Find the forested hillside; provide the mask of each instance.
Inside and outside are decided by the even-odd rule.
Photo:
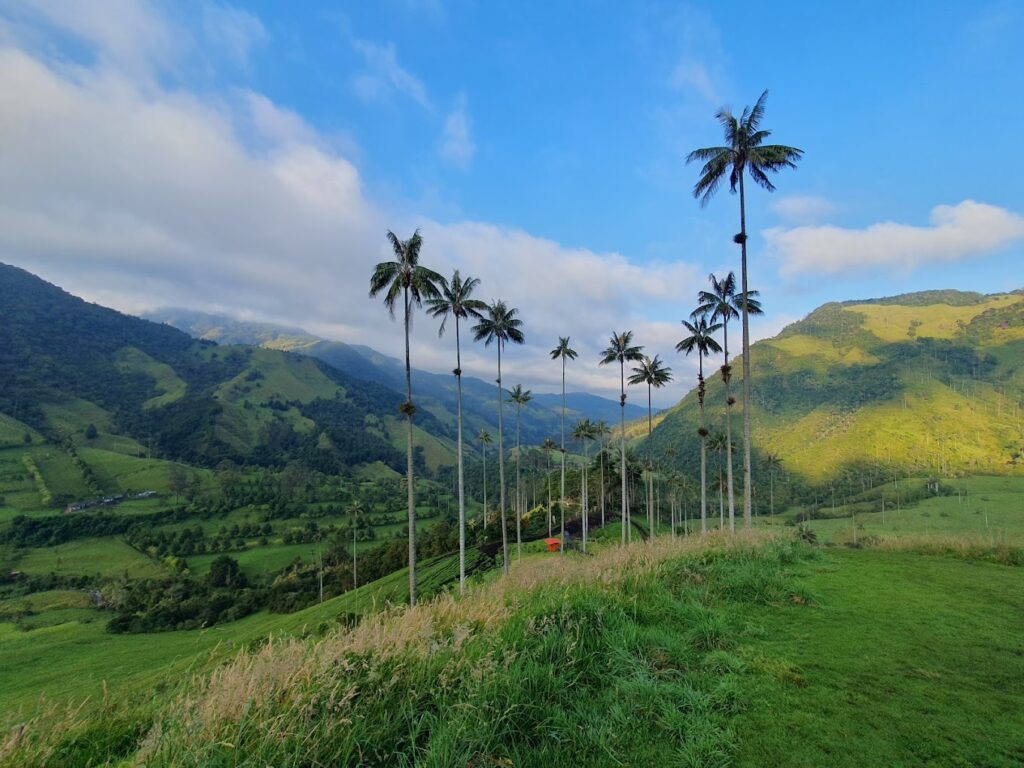
[[[1024,398],[1024,292],[990,295],[952,291],[932,291],[879,299],[825,304],[775,337],[752,345],[752,410],[755,469],[759,498],[765,503],[771,475],[792,477],[806,484],[833,484],[869,473],[891,477],[896,474],[948,476],[983,473],[1019,473],[1024,463],[1024,438],[1021,402]],[[668,412],[654,432],[650,447],[666,463],[673,462],[693,478],[699,472],[699,402],[695,390]],[[705,362],[710,477],[716,480],[723,458],[714,438],[724,430],[724,393],[715,357]],[[741,365],[733,363],[732,393],[738,397],[741,385]],[[733,408],[733,436],[740,435],[740,408]],[[733,451],[739,468],[739,449]]]
[[[393,443],[401,394],[379,383],[355,378],[319,360],[297,354],[242,345],[219,346],[211,342],[198,341],[169,326],[135,318],[84,301],[17,268],[0,265],[0,411],[12,420],[5,430],[14,444],[30,431],[54,443],[91,433],[89,439],[109,442],[116,436],[122,452],[157,456],[209,467],[224,461],[278,467],[294,461],[329,474],[376,462],[400,469],[404,459]],[[420,434],[420,463],[436,465],[449,460],[448,428],[425,410],[417,419]]]

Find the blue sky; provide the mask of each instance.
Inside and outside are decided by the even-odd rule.
[[[592,359],[610,331],[633,326],[641,342],[670,359],[689,384],[692,364],[670,350],[678,325],[708,273],[738,267],[736,199],[724,191],[704,210],[689,195],[698,169],[683,162],[687,150],[721,141],[713,113],[723,104],[740,108],[770,88],[766,124],[778,140],[806,150],[799,170],[778,176],[776,194],[755,190],[748,196],[752,285],[763,292],[767,314],[754,331],[768,335],[824,302],[946,286],[992,292],[1023,287],[1024,201],[1021,142],[1024,9],[1017,3],[762,3],[474,2],[463,0],[385,0],[373,3],[175,3],[6,0],[0,4],[4,114],[12,115],[0,136],[21,160],[0,170],[1,259],[25,266],[79,294],[131,311],[172,303],[291,323],[397,353],[400,338],[365,294],[367,271],[383,252],[383,229],[424,227],[427,259],[446,272],[456,265],[485,279],[485,296],[499,295],[522,308],[533,341],[509,362],[528,385],[551,390],[558,376],[545,357],[557,334],[574,334],[586,355],[570,384],[608,394],[616,384]],[[450,349],[421,321],[419,365],[448,371]],[[490,351],[470,351],[467,370],[488,376]],[[681,384],[662,394],[664,404],[677,399],[687,387]]]

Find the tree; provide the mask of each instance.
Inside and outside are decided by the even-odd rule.
[[[440,296],[438,285],[443,283],[444,277],[418,263],[423,240],[417,229],[409,240],[400,240],[391,230],[386,234],[396,260],[378,263],[371,277],[369,294],[371,298],[383,293],[385,306],[394,320],[396,307],[400,300],[403,310],[405,349],[406,398],[399,411],[405,415],[407,423],[407,495],[410,605],[416,605],[417,589],[416,560],[416,521],[414,475],[413,419],[416,410],[412,400],[410,348],[410,329],[413,309],[422,305],[423,300]]]
[[[532,398],[531,390],[525,390],[517,383],[510,392],[510,398],[516,405],[516,486],[517,490],[516,513],[517,559],[521,559],[522,552],[521,529],[521,521],[523,513],[523,494],[521,480],[521,453],[520,430],[521,410]]]
[[[476,341],[484,340],[485,346],[495,343],[497,351],[498,374],[497,378],[498,398],[498,456],[499,460],[500,512],[503,553],[503,571],[506,575],[509,571],[509,559],[506,522],[503,441],[503,399],[501,367],[501,351],[506,343],[523,344],[525,339],[522,329],[523,322],[518,317],[518,310],[507,306],[503,300],[495,300],[473,329]]]
[[[633,331],[624,331],[612,334],[609,345],[603,352],[599,364],[603,365],[616,363],[620,364],[620,408],[621,494],[622,542],[623,546],[631,537],[627,488],[627,471],[625,429],[625,407],[626,401],[624,367],[627,361],[632,362],[642,359],[642,346],[632,345]]]
[[[552,538],[552,528],[553,524],[552,517],[552,504],[550,479],[551,469],[551,452],[559,447],[550,437],[545,439],[542,448],[546,455],[547,461],[546,486],[547,486],[547,511],[548,537]]]
[[[718,479],[717,486],[719,494],[720,524],[720,530],[724,530],[724,506],[723,494],[728,485],[727,481],[723,478],[722,461],[722,456],[727,452],[727,439],[725,435],[719,432],[712,435],[708,442],[708,448],[718,456]]]
[[[481,429],[477,438],[481,444],[481,449],[483,461],[483,524],[486,529],[487,523],[487,499],[486,462],[487,448],[492,442],[492,438],[489,432],[485,429]]]
[[[776,189],[767,174],[794,167],[803,154],[802,150],[784,145],[768,145],[763,142],[771,135],[771,131],[760,128],[768,92],[764,90],[752,109],[746,106],[738,119],[728,109],[723,107],[715,115],[723,129],[726,145],[695,150],[688,155],[686,163],[697,162],[704,163],[692,193],[705,206],[718,190],[727,175],[731,193],[739,191],[740,213],[740,232],[733,238],[741,247],[741,295],[748,296],[747,243],[744,178],[748,174],[756,184],[771,192]],[[750,397],[750,357],[748,313],[744,308],[742,319],[743,391],[744,472],[744,519],[747,526],[751,524],[752,497],[751,480],[751,436],[749,411]]]
[[[207,578],[208,584],[213,587],[232,588],[243,588],[246,584],[246,580],[236,560],[227,555],[221,555],[212,561]]]
[[[570,347],[570,337],[560,337],[557,345],[550,353],[551,359],[560,359],[562,368],[562,393],[560,431],[561,437],[560,451],[561,455],[560,509],[561,519],[561,534],[562,545],[559,550],[564,555],[565,529],[565,414],[566,409],[565,394],[565,384],[566,362],[577,358],[577,352]]]
[[[455,325],[457,365],[453,372],[456,378],[457,388],[457,469],[459,516],[459,578],[460,594],[465,592],[465,504],[464,481],[461,357],[459,323],[460,319],[479,318],[487,305],[481,300],[472,298],[472,293],[479,285],[479,279],[468,277],[464,279],[456,269],[450,282],[442,279],[439,287],[440,295],[427,300],[428,314],[441,320],[438,333],[439,337],[443,335],[448,317],[454,317]]]
[[[709,275],[711,291],[699,291],[698,296],[699,305],[694,312],[695,316],[709,316],[711,321],[721,320],[723,331],[723,344],[724,362],[721,368],[721,374],[724,385],[726,404],[725,410],[728,500],[730,530],[735,531],[734,492],[731,429],[731,407],[734,401],[730,393],[731,370],[728,354],[728,320],[739,317],[741,306],[745,307],[745,314],[763,314],[759,303],[756,298],[758,291],[750,291],[746,298],[736,293],[735,276],[731,271],[724,279],[720,280],[713,274]],[[746,527],[750,527],[750,522],[746,521]]]
[[[85,430],[84,435],[87,440],[93,440],[97,437],[98,433],[97,429],[93,423],[89,423]]]
[[[168,488],[175,498],[175,503],[177,503],[180,496],[188,491],[189,483],[188,477],[183,467],[174,463],[169,470],[168,475]]]
[[[706,426],[704,405],[706,392],[703,374],[703,359],[713,352],[717,353],[722,351],[721,347],[712,336],[721,328],[720,324],[709,322],[706,314],[691,318],[692,322],[683,319],[682,323],[690,335],[681,340],[676,346],[677,351],[688,355],[696,351],[698,355],[699,368],[698,381],[698,396],[701,419],[701,425],[698,431],[701,442],[701,532],[705,534],[707,529],[706,468],[706,443],[708,432]]]
[[[601,526],[605,526],[606,498],[605,471],[606,455],[606,447],[605,440],[611,434],[611,430],[604,420],[599,420],[593,423],[594,434],[599,443],[600,465],[600,504]]]
[[[653,429],[652,410],[652,388],[660,388],[668,384],[672,379],[671,369],[665,366],[658,355],[653,358],[644,356],[639,365],[633,368],[633,373],[629,379],[629,384],[646,384],[648,388],[648,499],[647,503],[649,528],[652,539],[655,534],[653,470],[653,463],[651,459],[650,440]]]

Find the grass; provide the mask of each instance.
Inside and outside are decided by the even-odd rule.
[[[737,721],[738,765],[834,766],[1020,766],[1024,760],[1024,646],[1020,632],[1020,617],[1024,611],[1024,569],[899,551],[832,551],[825,567],[805,567],[803,583],[821,599],[816,610],[752,607],[749,618],[758,635],[736,651],[749,665],[771,673],[749,677],[748,709]]]
[[[122,373],[133,373],[145,375],[152,379],[157,394],[144,403],[144,408],[154,408],[170,404],[185,396],[187,389],[187,385],[174,371],[169,365],[157,361],[150,357],[140,350],[133,347],[124,347],[115,356],[115,365]]]
[[[166,571],[162,565],[133,549],[118,538],[105,537],[77,540],[55,546],[27,550],[17,561],[17,569],[29,574],[45,574],[53,572],[60,575],[91,576],[118,578],[127,573],[130,578],[150,578],[165,575]]]
[[[376,610],[368,588],[289,617],[255,616],[219,630],[236,638],[211,654],[217,631],[113,638],[107,656],[134,665],[127,643],[151,640],[150,659],[163,653],[171,671],[199,673],[183,689],[109,696],[81,712],[42,707],[9,736],[0,756],[9,765],[121,764],[172,765],[550,765],[1011,766],[1024,761],[1024,651],[1018,627],[1024,604],[1024,569],[981,561],[970,547],[941,558],[923,553],[919,542],[879,549],[816,551],[797,542],[748,536],[712,537],[606,549],[593,557],[528,555],[506,579],[490,576],[461,600],[445,595],[412,610],[396,609],[368,614],[356,628],[324,631],[342,607]],[[274,620],[317,626],[311,636],[257,643]],[[208,663],[245,644],[250,648],[213,669],[191,660],[179,640],[202,644]],[[159,686],[158,677],[140,665],[135,678]],[[11,638],[0,623],[0,653]],[[389,579],[399,595],[404,573]],[[59,626],[26,634],[57,635]]]

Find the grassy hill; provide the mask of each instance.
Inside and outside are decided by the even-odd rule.
[[[757,343],[751,348],[753,434],[759,505],[765,506],[768,481],[765,455],[780,456],[784,472],[799,476],[811,485],[827,485],[859,473],[952,476],[963,474],[1020,474],[1024,461],[1024,293],[985,295],[952,291],[936,291],[889,298],[826,304],[772,338]],[[696,472],[699,418],[696,391],[666,413],[653,434],[653,448],[661,453],[672,450],[692,477]],[[724,432],[724,392],[717,370],[708,374],[707,412],[710,431]],[[734,362],[732,388],[738,406],[733,409],[733,437],[742,436],[739,397],[742,384],[739,360]],[[710,460],[714,473],[721,458],[713,453]]]
[[[1007,553],[979,547],[927,551],[913,542],[885,549],[816,550],[796,541],[755,536],[681,541],[609,549],[591,558],[534,555],[515,567],[510,578],[478,586],[462,601],[446,596],[416,608],[366,615],[355,628],[336,625],[324,604],[302,618],[326,620],[311,635],[253,643],[216,668],[196,667],[181,688],[156,687],[106,698],[83,710],[42,707],[0,743],[0,764],[9,765],[439,765],[673,765],[704,766],[1018,765],[1024,754],[1024,660],[1017,630],[1024,592],[1021,569]]]
[[[83,301],[19,269],[0,264],[0,409],[5,415],[0,441],[10,445],[23,439],[64,442],[138,456],[144,454],[210,467],[224,461],[272,466],[295,462],[334,474],[377,461],[400,470],[405,458],[395,444],[401,434],[397,414],[402,395],[378,383],[356,378],[307,356],[243,345],[220,346],[196,340],[169,326],[135,318]],[[417,421],[432,468],[451,463],[451,430],[425,410]]]
[[[146,318],[178,328],[197,338],[232,344],[249,344],[312,356],[357,379],[375,381],[400,391],[404,390],[404,363],[365,346],[325,340],[301,330],[263,323],[240,321],[224,316],[183,309],[165,309],[146,314]],[[456,393],[454,377],[449,374],[437,374],[414,369],[412,385],[417,404],[454,430]],[[494,384],[467,375],[463,380],[464,412],[468,434],[475,435],[483,428],[496,433],[496,393]],[[523,408],[521,425],[523,441],[536,445],[558,434],[561,394],[535,393],[533,401]],[[566,395],[567,419],[570,424],[582,418],[613,420],[619,419],[619,404],[615,401],[586,393],[570,393]],[[638,418],[647,411],[632,403],[627,403],[626,418]]]

